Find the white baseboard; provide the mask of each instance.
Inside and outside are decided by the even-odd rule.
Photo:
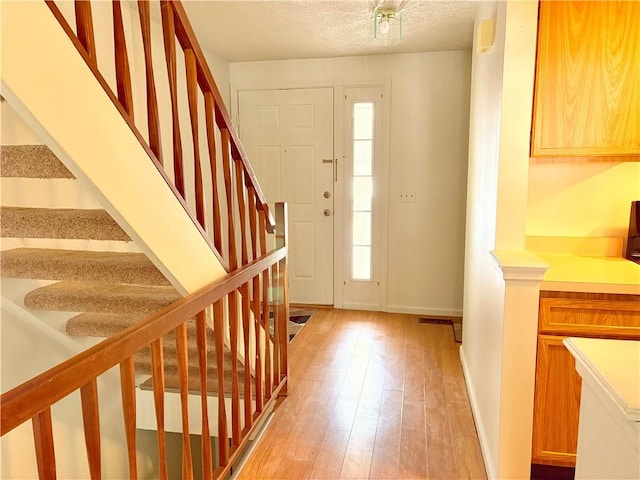
[[[495,467],[492,463],[489,457],[489,453],[488,442],[486,437],[484,425],[480,416],[479,409],[475,392],[469,380],[470,376],[467,368],[467,364],[465,360],[463,345],[459,350],[459,354],[462,366],[466,386],[478,435],[486,473],[488,479],[495,479],[496,477]]]
[[[415,306],[387,305],[386,311],[390,313],[400,313],[430,316],[429,315],[439,316],[462,317],[462,309],[447,309],[427,307]]]

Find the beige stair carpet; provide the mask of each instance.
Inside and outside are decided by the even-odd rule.
[[[75,179],[71,173],[53,153],[46,145],[12,145],[10,146],[0,146],[0,172],[3,177],[37,178],[41,179],[48,178],[60,178]]]
[[[161,286],[114,284],[103,282],[81,282],[64,281],[35,289],[27,294],[24,299],[24,306],[33,310],[45,310],[77,312],[141,313],[153,313],[178,300],[182,297],[174,287],[168,286]]]
[[[30,291],[24,298],[25,308],[36,310],[80,312],[66,324],[67,335],[75,336],[109,337],[143,320],[149,315],[182,298],[179,293],[144,254],[33,248],[19,248],[3,252],[0,256],[1,275],[6,278],[55,280],[59,282]],[[3,205],[0,209],[0,232],[3,237],[99,240],[130,242],[130,238],[105,210],[29,208]],[[1,177],[48,179],[68,179],[75,181],[73,176],[46,146],[40,145],[0,146],[0,173]],[[166,388],[173,389],[178,388],[177,352],[174,331],[164,336],[163,355],[165,364]],[[199,390],[199,365],[196,344],[195,321],[187,322],[188,346],[189,388]],[[209,388],[211,392],[218,392],[217,360],[212,331],[207,331]],[[149,347],[136,355],[136,368],[139,374],[151,373],[151,355]],[[225,347],[224,357],[225,393],[231,393],[231,354]],[[241,385],[244,381],[244,366],[238,362]]]
[[[75,239],[130,241],[129,237],[105,210],[97,209],[58,209],[11,207],[1,206],[0,211],[0,232],[2,237],[26,238]]]
[[[95,281],[131,284],[167,286],[171,284],[144,254],[137,253],[102,252],[33,248],[21,248],[1,252],[0,266],[3,277],[14,278],[33,278],[51,280]]]

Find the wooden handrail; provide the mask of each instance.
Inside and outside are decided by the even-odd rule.
[[[241,160],[250,185],[254,189],[259,200],[258,207],[266,213],[268,218],[268,233],[275,233],[275,220],[271,218],[268,206],[255,174],[233,125],[218,88],[204,55],[201,49],[183,6],[180,1],[172,1],[175,17],[180,20],[176,23],[176,35],[183,49],[192,49],[196,55],[198,66],[198,79],[200,86],[204,92],[209,92],[214,96],[216,105],[216,117],[221,128],[227,128],[230,133],[233,157]]]
[[[162,49],[166,64],[167,78],[161,79],[155,76],[152,49],[152,25],[148,2],[139,0],[137,4],[140,19],[139,32],[143,47],[146,111],[140,110],[136,116],[145,120],[148,132],[146,140],[134,123],[132,82],[130,76],[128,52],[124,22],[119,0],[112,0],[113,38],[113,57],[115,62],[116,92],[109,86],[98,67],[91,2],[86,0],[76,0],[76,32],[67,22],[53,0],[45,0],[52,12],[80,53],[98,81],[119,111],[192,220],[227,270],[234,271],[234,261],[244,265],[250,260],[246,254],[250,240],[242,228],[234,230],[234,241],[228,240],[224,249],[221,230],[239,222],[245,224],[235,217],[221,218],[219,187],[227,191],[235,187],[217,177],[215,127],[221,132],[227,132],[228,150],[231,165],[229,175],[238,182],[235,199],[246,199],[253,209],[264,212],[266,222],[259,226],[271,234],[275,233],[275,222],[248,158],[233,124],[183,6],[179,0],[159,0],[162,24]],[[161,133],[158,105],[158,91],[167,91],[171,113],[171,128]],[[181,124],[181,109],[187,107],[190,121],[190,133],[183,132],[185,126]],[[186,160],[193,159],[194,183],[187,184]],[[179,71],[177,58],[181,50],[184,55],[185,72]],[[187,88],[186,98],[181,98],[180,81],[184,74]],[[233,259],[232,245],[237,242],[242,258]],[[162,149],[161,137],[173,139],[171,148]],[[195,192],[195,205],[191,209],[186,199],[189,192]],[[212,192],[211,209],[205,205],[205,192]],[[206,137],[206,156],[201,151],[200,136]],[[183,141],[190,136],[193,152],[183,146]],[[200,96],[204,96],[204,115],[199,115]],[[206,179],[203,175],[205,162],[212,173]],[[168,175],[164,168],[165,163],[172,165],[172,173]],[[168,89],[159,90],[157,86],[163,79]],[[203,126],[199,125],[201,117],[205,119]],[[243,215],[244,207],[235,214]],[[171,161],[163,162],[169,154]],[[207,219],[207,209],[212,215]],[[250,218],[255,212],[248,212]]]
[[[228,272],[228,262],[224,259],[222,254],[218,251],[208,237],[205,231],[196,220],[183,196],[179,192],[171,179],[164,169],[161,162],[156,156],[154,152],[141,133],[130,118],[128,113],[120,102],[104,77],[100,72],[95,64],[94,60],[86,50],[67,21],[62,13],[53,0],[45,0],[45,2],[90,69],[92,73],[121,115],[123,119],[128,125],[132,132],[151,160],[183,208],[190,216],[194,224],[199,230],[204,239],[208,242],[218,259]]]
[[[4,435],[85,384],[136,353],[185,321],[226,295],[238,289],[254,277],[285,257],[287,252],[287,248],[281,248],[270,253],[190,295],[168,306],[135,325],[66,361],[2,395],[1,399],[0,436]]]

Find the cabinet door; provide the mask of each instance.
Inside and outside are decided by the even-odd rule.
[[[535,388],[532,463],[566,466],[575,466],[575,456],[577,449],[578,426],[581,383],[581,379],[576,371],[574,358],[561,342],[566,337],[539,335],[536,371],[536,384]]]
[[[541,1],[540,6],[538,41],[538,50],[534,104],[531,156],[582,156],[639,155],[640,149],[640,2],[626,1],[586,2],[573,1]]]

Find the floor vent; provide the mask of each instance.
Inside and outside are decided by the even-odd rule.
[[[450,318],[440,317],[421,317],[418,319],[418,323],[427,324],[451,324],[453,323],[451,319]]]
[[[423,324],[438,324],[451,325],[453,329],[454,336],[455,342],[462,343],[462,323],[454,322],[451,318],[443,317],[419,317],[418,323]]]

